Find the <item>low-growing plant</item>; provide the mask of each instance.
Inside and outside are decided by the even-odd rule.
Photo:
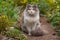
[[[0,17],[0,32],[1,32],[5,30],[6,30],[6,28],[12,25],[13,25],[14,22],[10,20],[12,19],[10,19],[5,15],[1,14]]]
[[[56,31],[58,36],[60,36],[60,29]]]
[[[23,33],[19,32],[21,31],[15,28],[10,28],[9,30],[5,32],[5,35],[9,37],[16,38],[20,40],[28,40],[24,37],[25,36],[21,34]]]
[[[50,21],[53,26],[60,26],[60,13],[57,12],[56,14],[52,14],[50,17]]]

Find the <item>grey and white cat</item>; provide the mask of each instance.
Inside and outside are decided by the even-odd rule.
[[[28,35],[32,35],[31,32],[35,31],[40,28],[41,24],[40,26],[39,17],[39,10],[37,5],[36,4],[32,5],[31,4],[27,4],[25,10],[23,12],[23,26],[21,27],[23,31],[27,31],[28,33]]]

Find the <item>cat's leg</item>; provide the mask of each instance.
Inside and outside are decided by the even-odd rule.
[[[25,26],[23,26],[21,27],[22,31],[26,31],[27,30]]]
[[[36,29],[36,24],[32,27],[32,31],[35,31]]]
[[[33,32],[34,31],[41,27],[41,26],[40,22],[36,22],[34,26],[32,28]]]
[[[36,25],[37,28],[40,28],[41,27],[41,23],[39,21]]]
[[[27,27],[28,33],[28,35],[31,35],[31,28],[29,27]]]
[[[36,24],[32,29],[32,35],[38,36],[42,36],[43,34],[43,32],[40,27],[41,27],[41,24],[39,22],[37,23]]]

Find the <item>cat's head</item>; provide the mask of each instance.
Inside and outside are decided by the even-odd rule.
[[[27,14],[32,15],[36,15],[39,10],[38,11],[38,7],[37,4],[32,4],[34,5],[28,4],[26,6],[26,10]]]

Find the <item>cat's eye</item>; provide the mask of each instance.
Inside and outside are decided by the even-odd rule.
[[[28,9],[30,6],[27,6]]]
[[[33,8],[37,8],[37,6],[33,6]]]
[[[37,11],[36,7],[35,9],[34,7],[33,10]]]
[[[27,8],[30,8],[32,6],[28,5]]]
[[[27,10],[32,10],[28,8]]]
[[[32,10],[37,10],[35,8]]]

